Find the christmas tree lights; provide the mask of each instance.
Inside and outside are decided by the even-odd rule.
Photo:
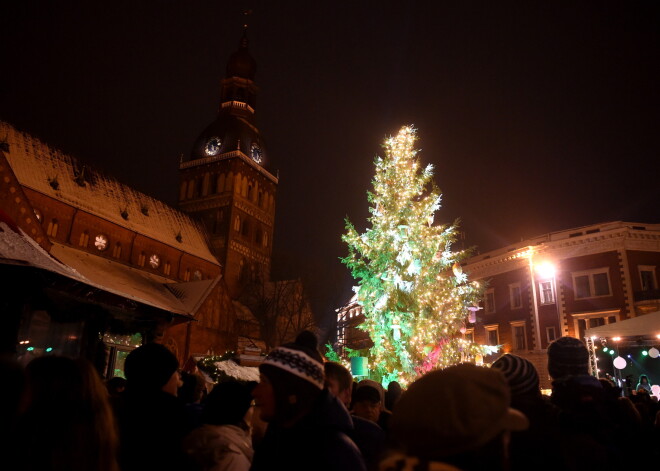
[[[372,182],[373,190],[368,192],[370,227],[361,235],[347,218],[343,240],[348,246],[349,255],[342,260],[359,284],[355,289],[366,320],[359,328],[368,332],[374,344],[370,351],[369,361],[372,372],[385,383],[394,380],[406,383],[431,370],[470,360],[485,353],[482,347],[467,340],[459,331],[464,330],[469,307],[476,305],[482,294],[482,287],[477,283],[470,283],[459,264],[468,254],[464,251],[452,251],[451,246],[457,235],[457,225],[434,225],[434,213],[440,208],[441,193],[432,180],[433,168],[430,164],[422,169],[415,148],[416,131],[407,125],[396,136],[385,140],[385,156],[375,159],[376,172]]]

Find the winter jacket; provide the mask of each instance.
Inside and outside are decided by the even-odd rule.
[[[253,454],[250,432],[234,425],[212,425],[206,424],[190,433],[184,441],[184,450],[203,471],[248,471],[251,465]]]
[[[262,441],[256,449],[251,470],[256,471],[280,469],[291,471],[313,470],[320,471],[365,471],[364,461],[356,445],[346,434],[354,428],[351,418],[344,405],[326,390],[323,390],[310,412],[292,426],[287,428],[275,423],[270,423]]]

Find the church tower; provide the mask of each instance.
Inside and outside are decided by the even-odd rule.
[[[231,55],[226,68],[226,75],[221,84],[221,101],[217,117],[198,137],[188,158],[183,157],[180,166],[180,183],[179,204],[182,210],[202,221],[210,234],[212,248],[222,265],[224,278],[232,297],[237,297],[247,282],[269,279],[270,273],[276,194],[278,179],[268,171],[268,154],[255,121],[256,97],[258,90],[255,84],[256,64],[248,51],[248,41],[245,28],[238,50]]]

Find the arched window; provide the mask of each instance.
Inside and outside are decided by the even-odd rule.
[[[186,268],[183,279],[185,280],[183,281],[189,281],[190,279],[190,268]]]
[[[188,181],[187,196],[188,200],[189,199],[193,198],[195,187],[195,183],[194,179],[192,179]]]
[[[265,230],[263,234],[262,243],[263,247],[267,247],[268,245],[268,240],[269,238],[267,230],[266,232]]]
[[[169,261],[164,263],[163,272],[165,275],[170,275],[171,271],[171,265]]]
[[[210,174],[208,172],[204,174],[202,182],[202,188],[201,195],[204,196],[208,195],[209,191]]]
[[[187,183],[188,182],[184,181],[181,183],[180,190],[180,194],[179,198],[180,200],[184,200],[186,197]]]
[[[263,236],[263,232],[262,232],[261,228],[257,228],[255,232],[255,243],[259,244],[262,240]]]
[[[113,257],[116,258],[120,258],[121,256],[122,248],[120,243],[118,242],[117,242],[114,247],[113,250]]]
[[[47,229],[47,235],[54,238],[57,234],[58,230],[58,220],[56,219],[52,219],[49,223]]]
[[[241,194],[242,177],[240,173],[237,173],[234,179],[234,189],[236,194]]]
[[[240,216],[237,215],[235,218],[234,223],[234,230],[236,231],[240,231],[241,227],[241,223]]]
[[[250,229],[249,225],[249,222],[246,218],[242,223],[241,231],[241,235],[248,238]]]
[[[88,231],[85,231],[80,234],[79,242],[79,246],[84,247],[88,247],[89,235]]]
[[[241,194],[243,197],[247,197],[248,193],[248,182],[247,177],[243,177],[242,182],[241,190]]]
[[[146,255],[144,252],[141,252],[138,258],[138,265],[142,267],[145,265]]]
[[[262,207],[263,205],[263,200],[264,200],[263,196],[263,192],[261,191],[260,191],[258,193],[258,198],[257,203],[259,207]]]
[[[225,181],[225,174],[223,173],[219,175],[217,179],[217,193],[221,193],[224,191]]]
[[[225,182],[225,187],[226,185],[225,191],[230,192],[228,191],[232,191],[233,187],[234,180],[233,173],[230,171],[227,175]]]

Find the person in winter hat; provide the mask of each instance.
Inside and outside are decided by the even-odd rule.
[[[460,364],[445,369],[432,371],[413,382],[394,407],[390,431],[400,453],[392,455],[381,463],[381,471],[409,469],[419,471],[505,469],[509,432],[526,428],[529,423],[523,414],[509,407],[510,395],[506,380],[499,371],[470,364]]]
[[[253,395],[262,420],[268,422],[268,428],[260,444],[256,449],[251,470],[256,471],[270,469],[305,470],[312,469],[333,471],[364,470],[364,463],[358,449],[347,434],[353,427],[350,416],[339,400],[324,388],[324,370],[322,358],[318,352],[316,335],[304,330],[297,338],[295,342],[272,349],[260,366],[260,382],[254,390]]]
[[[550,344],[547,349],[548,361],[548,372],[553,380],[564,378],[568,376],[589,375],[589,354],[583,342],[576,338],[565,336],[559,338]]]

